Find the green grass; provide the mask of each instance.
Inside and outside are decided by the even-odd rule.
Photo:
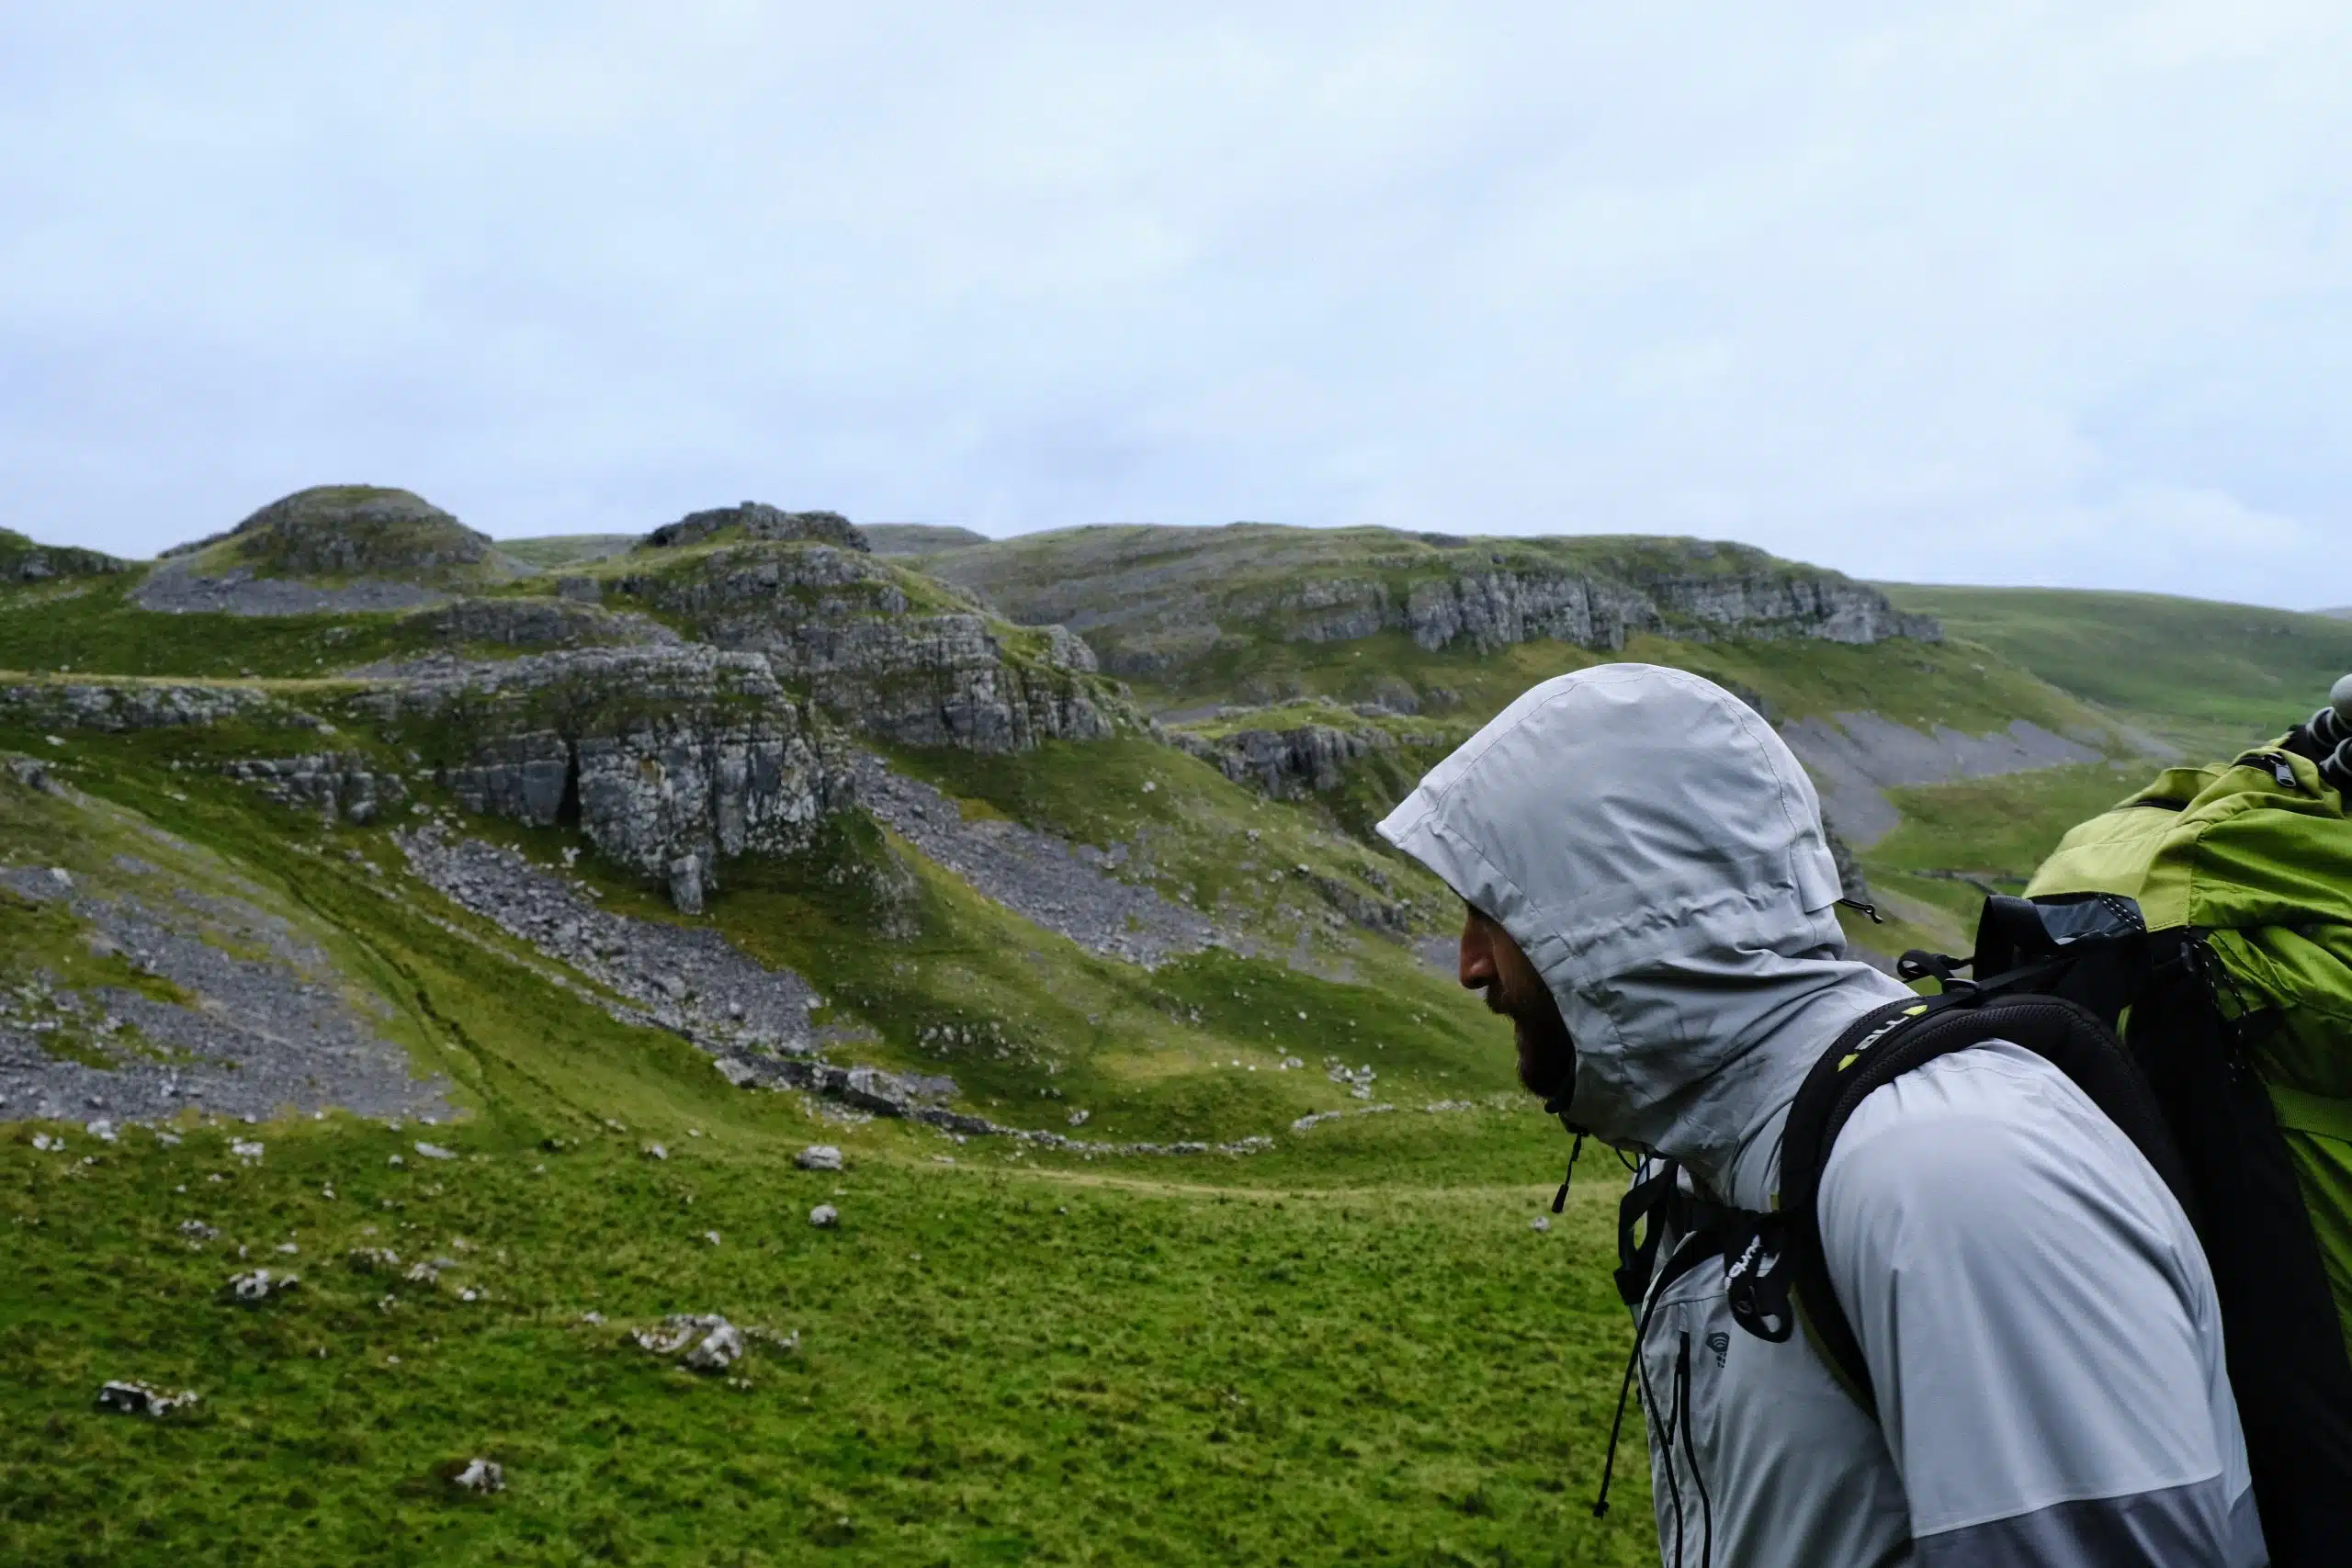
[[[1991,649],[1961,640],[1934,644],[1898,639],[1864,647],[1799,638],[1694,643],[1638,635],[1618,655],[1545,639],[1517,644],[1482,654],[1466,648],[1425,651],[1400,632],[1341,643],[1234,644],[1164,682],[1135,682],[1138,693],[1154,706],[1173,707],[1241,694],[1277,706],[1319,697],[1344,703],[1368,700],[1399,681],[1422,694],[1426,709],[1414,718],[1390,722],[1401,729],[1468,732],[1540,680],[1619,659],[1658,663],[1693,671],[1763,704],[1775,721],[1865,710],[1921,729],[1943,725],[1973,734],[1998,729],[2021,717],[2057,732],[2083,733],[2103,740],[2109,728],[2099,713]],[[1227,728],[1256,722],[1248,715],[1215,722]]]
[[[543,570],[574,566],[629,551],[638,542],[640,536],[623,534],[556,536],[498,540],[498,548],[509,557]]]
[[[740,939],[808,962],[843,1019],[881,1023],[880,1055],[920,1055],[902,1027],[928,1009],[1027,1006],[1067,1067],[1050,1081],[1103,1096],[1089,1134],[1265,1132],[1305,1105],[1350,1104],[1316,1073],[1273,1074],[1274,1052],[1318,1057],[1383,1030],[1382,1084],[1406,1110],[1322,1125],[1249,1158],[1091,1160],[888,1123],[815,1121],[800,1097],[731,1090],[695,1050],[535,982],[491,928],[339,852],[397,867],[379,830],[321,832],[216,777],[168,770],[169,735],[51,748],[58,772],[94,804],[11,795],[0,852],[67,860],[92,877],[130,844],[196,886],[227,885],[322,934],[350,980],[391,1003],[395,1036],[456,1082],[468,1119],[425,1134],[464,1157],[436,1165],[384,1127],[350,1120],[187,1131],[175,1149],[133,1128],[109,1146],[70,1128],[64,1154],[36,1153],[22,1125],[0,1134],[0,1207],[13,1240],[0,1291],[0,1558],[72,1562],[1640,1562],[1651,1548],[1639,1477],[1606,1522],[1588,1513],[1626,1328],[1606,1280],[1608,1183],[1597,1181],[1548,1237],[1529,1234],[1562,1151],[1556,1127],[1501,1089],[1510,1053],[1497,1026],[1426,969],[1354,987],[1227,953],[1139,973],[1057,946],[916,865],[921,919],[902,946],[854,928],[867,896],[777,865],[729,884],[714,918]],[[709,1311],[804,1336],[797,1355],[754,1347],[739,1387],[666,1369],[619,1340],[625,1326],[670,1311]],[[205,1402],[160,1423],[97,1414],[92,1398],[109,1376],[196,1387]],[[345,1254],[367,1245],[462,1262],[433,1290],[349,1270]],[[304,1290],[256,1309],[217,1299],[232,1268],[295,1267]],[[504,1495],[460,1499],[440,1474],[475,1453],[508,1466]],[[22,909],[0,906],[0,968],[34,961]],[[820,1138],[850,1149],[847,1174],[798,1172],[790,1153]],[[959,1060],[950,1069],[1009,1101],[1036,1078]],[[221,1226],[221,1241],[192,1252],[175,1229],[187,1217]],[[268,1145],[257,1169],[224,1157],[231,1132]],[[1485,1109],[1429,1115],[1412,1106],[1475,1090]],[[820,1233],[801,1216],[820,1199],[842,1207],[842,1228]],[[836,850],[831,863],[910,851],[869,840]],[[73,948],[66,932],[37,955],[51,968]]]
[[[1937,615],[1951,631],[1986,645],[2062,689],[2121,713],[2199,753],[2233,751],[2286,730],[2324,702],[2331,684],[2352,668],[2352,623],[2323,615],[2158,595],[2069,590],[1963,588],[1885,585],[1890,597],[1903,608]]]
[[[2154,763],[2099,762],[1935,785],[1895,788],[1887,793],[1903,816],[1901,825],[1860,857],[1884,924],[1874,926],[1859,918],[1846,919],[1849,938],[1877,952],[1894,955],[1912,946],[1957,954],[1971,952],[1979,912],[1987,892],[2019,893],[2034,869],[2072,826],[2108,810],[2154,774]]]
[[[799,1173],[782,1156],[810,1126],[747,1127],[709,1118],[701,1138],[636,1125],[554,1154],[492,1131],[428,1130],[465,1157],[435,1166],[377,1126],[270,1127],[258,1169],[225,1158],[225,1130],[164,1150],[141,1133],[41,1156],[18,1136],[0,1145],[0,1208],[11,1224],[13,1266],[0,1290],[0,1361],[11,1418],[0,1435],[0,1544],[11,1560],[62,1562],[1163,1562],[1636,1563],[1654,1551],[1637,1483],[1605,1522],[1589,1516],[1624,1325],[1605,1278],[1610,1206],[1597,1185],[1548,1236],[1528,1232],[1544,1183],[1413,1185],[1385,1171],[1378,1140],[1326,1139],[1319,1181],[1229,1164],[1132,1172],[1010,1170],[986,1154],[888,1128],[849,1136],[849,1172]],[[625,1328],[673,1311],[705,1311],[802,1336],[797,1354],[756,1344],[731,1382],[670,1369],[623,1340]],[[96,1382],[124,1375],[200,1391],[198,1408],[156,1423],[96,1413]],[[343,1258],[359,1246],[461,1262],[433,1289],[351,1271]],[[229,1271],[263,1259],[302,1274],[300,1292],[253,1309],[217,1300]],[[506,1467],[503,1495],[463,1498],[441,1476],[476,1454]],[[226,1234],[192,1252],[175,1227],[200,1215]],[[819,1232],[801,1217],[816,1201],[839,1206],[841,1228]],[[633,1154],[641,1134],[671,1137],[666,1163]],[[1383,1177],[1368,1190],[1328,1179],[1348,1165]]]
[[[0,671],[232,678],[244,676],[308,677],[379,660],[413,655],[446,644],[427,630],[427,616],[389,613],[248,617],[219,614],[165,614],[141,610],[130,598],[141,570],[87,581],[0,589]]]

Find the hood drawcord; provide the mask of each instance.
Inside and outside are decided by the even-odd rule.
[[[1575,1137],[1564,1179],[1556,1192],[1550,1210],[1555,1214],[1561,1213],[1570,1191],[1574,1170],[1587,1134],[1580,1129],[1575,1129]]]
[[[1712,1568],[1712,1505],[1695,1451],[1691,1430],[1696,1405],[1691,1393],[1691,1337],[1687,1328],[1680,1335],[1676,1371],[1675,1415],[1669,1425],[1679,1428],[1683,1450],[1701,1505],[1702,1526],[1702,1544],[1701,1568]],[[1680,1559],[1678,1542],[1678,1565]]]
[[[1644,1159],[1636,1171],[1636,1179],[1620,1201],[1618,1243],[1621,1262],[1614,1278],[1622,1299],[1628,1307],[1638,1307],[1635,1330],[1621,1382],[1605,1456],[1603,1473],[1592,1508],[1593,1517],[1605,1517],[1625,1409],[1639,1359],[1642,1344],[1657,1302],[1649,1289],[1657,1250],[1664,1235],[1663,1207],[1665,1194],[1673,1189],[1677,1172],[1670,1160],[1655,1178],[1645,1174],[1649,1162]],[[1648,1227],[1638,1245],[1633,1237],[1634,1227],[1646,1219]]]
[[[1625,1409],[1634,1380],[1639,1376],[1645,1405],[1656,1418],[1660,1406],[1642,1362],[1643,1348],[1665,1294],[1679,1280],[1724,1250],[1720,1226],[1709,1217],[1714,1206],[1680,1190],[1680,1169],[1675,1161],[1661,1161],[1655,1175],[1649,1174],[1651,1161],[1643,1160],[1634,1185],[1621,1203],[1619,1288],[1628,1305],[1639,1304],[1634,1337],[1612,1422],[1600,1485],[1592,1509],[1595,1518],[1605,1517]],[[1685,1511],[1674,1449],[1679,1437],[1701,1515],[1702,1568],[1712,1568],[1713,1527],[1712,1500],[1700,1469],[1695,1449],[1690,1334],[1680,1330],[1671,1395],[1659,1435],[1674,1524],[1676,1568],[1684,1562]],[[1661,1264],[1656,1258],[1669,1224],[1677,1233],[1672,1248]],[[1633,1230],[1637,1224],[1647,1226],[1638,1245],[1633,1239]]]

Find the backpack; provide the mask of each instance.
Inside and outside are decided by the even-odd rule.
[[[1938,981],[1941,995],[1892,1005],[1857,1021],[1815,1064],[1787,1117],[1778,1211],[1753,1219],[1755,1245],[1724,1254],[1734,1314],[1749,1331],[1781,1339],[1799,1322],[1853,1394],[1871,1409],[1869,1371],[1822,1262],[1815,1209],[1820,1174],[1844,1122],[1870,1091],[1939,1055],[1999,1038],[2040,1053],[2066,1073],[2139,1147],[2180,1200],[2207,1252],[2224,1318],[2228,1359],[2266,1537],[2278,1568],[2342,1562],[2352,1542],[2352,700],[2348,677],[2337,707],[2224,768],[2168,770],[2139,793],[2068,833],[2018,897],[1988,897],[1972,959],[1911,952],[1897,968],[1905,979]]]

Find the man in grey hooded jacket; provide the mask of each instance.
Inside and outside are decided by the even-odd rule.
[[[1731,1568],[2258,1568],[2266,1562],[2208,1266],[2184,1213],[2143,1156],[2061,1072],[2023,1048],[1996,1042],[1931,1062],[1869,1096],[1846,1127],[1824,1169],[1819,1207],[1826,1263],[1871,1370],[1877,1419],[1843,1391],[1804,1334],[1772,1344],[1735,1325],[1720,1267],[1701,1267],[1654,1291],[1641,1357],[1662,1553]],[[1518,1026],[1522,1078],[1598,1138],[1680,1166],[1703,1195],[1751,1211],[1771,1207],[1786,1109],[1810,1066],[1849,1023],[1905,990],[1843,953],[1835,872],[1812,785],[1784,743],[1752,709],[1704,680],[1669,668],[1614,663],[1536,685],[1430,773],[1379,830],[1449,884],[1469,908],[1461,976]]]

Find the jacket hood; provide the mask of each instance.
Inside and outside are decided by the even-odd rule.
[[[1710,682],[1679,670],[1623,662],[1561,676],[1532,687],[1427,775],[1378,829],[1510,933],[1548,984],[1577,1049],[1569,1121],[1607,1141],[1681,1160],[1722,1196],[1760,1206],[1759,1163],[1738,1157],[1780,1115],[1821,1050],[1855,1017],[1908,990],[1865,964],[1847,960],[1835,908],[1841,893],[1813,785],[1784,742],[1753,709]]]

